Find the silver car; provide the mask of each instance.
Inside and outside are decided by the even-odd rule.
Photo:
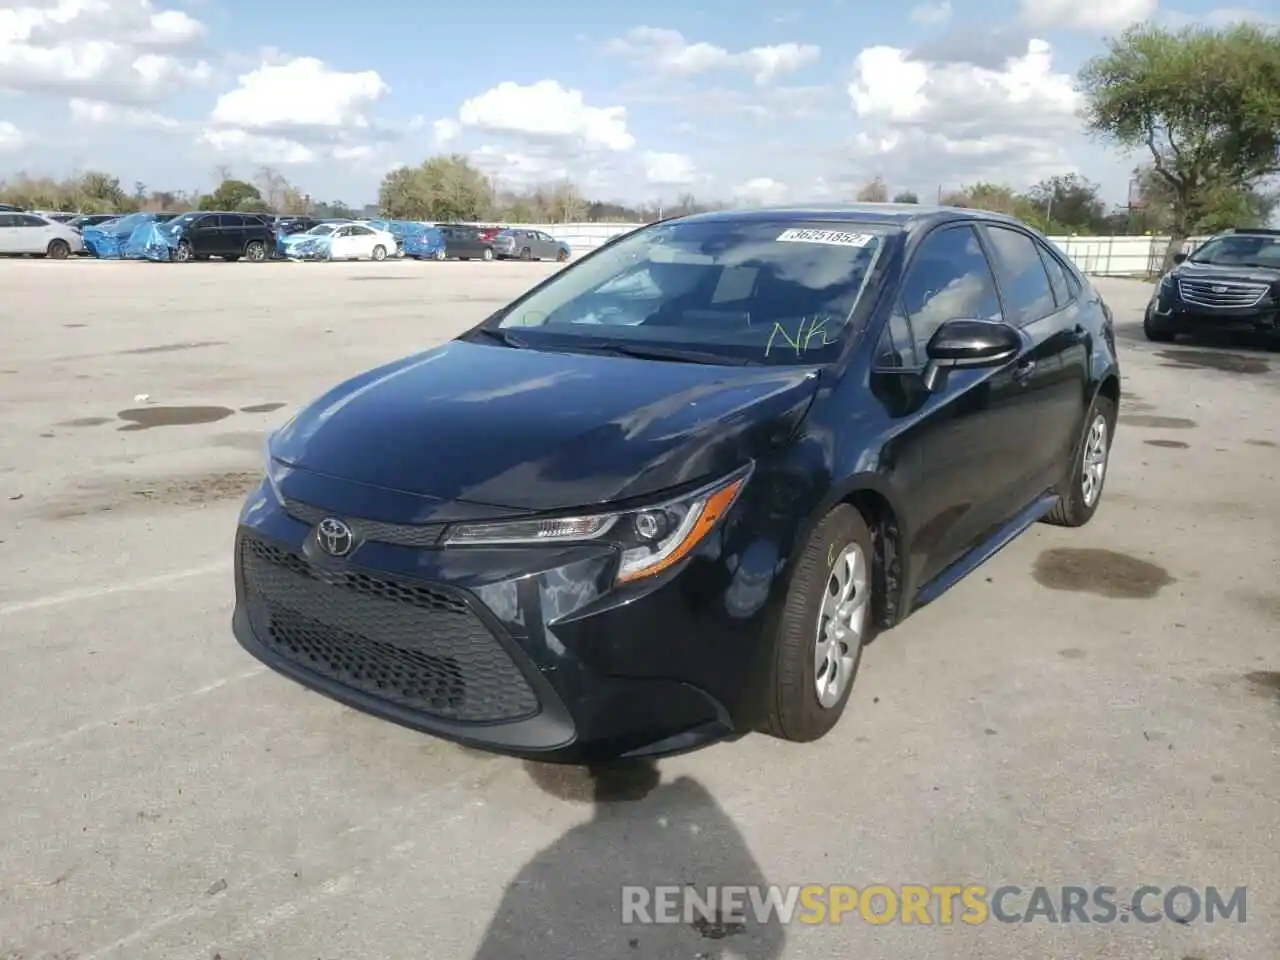
[[[0,255],[22,255],[27,254],[42,255],[52,259],[65,259],[72,255],[84,252],[82,235],[74,228],[32,213],[12,213],[0,212]]]
[[[542,260],[547,259],[562,261],[568,260],[570,252],[568,245],[555,239],[543,231],[524,228],[510,228],[502,231],[495,236],[492,242],[495,254],[502,259]]]

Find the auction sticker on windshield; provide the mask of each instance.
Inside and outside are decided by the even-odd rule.
[[[809,229],[787,229],[777,237],[777,242],[787,242],[810,243],[854,247],[866,247],[874,238],[874,234],[861,234],[836,231]]]

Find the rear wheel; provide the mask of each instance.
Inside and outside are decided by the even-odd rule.
[[[482,259],[486,261],[492,261],[494,258],[494,251],[490,248],[486,247],[482,254]]]
[[[1149,341],[1160,343],[1166,343],[1173,342],[1176,338],[1176,331],[1169,323],[1161,321],[1155,314],[1153,305],[1148,305],[1144,318],[1143,325],[1144,334]]]
[[[443,261],[447,259],[447,253],[443,247],[435,252],[433,258],[437,261]]]
[[[1097,396],[1092,404],[1086,421],[1085,432],[1060,492],[1058,502],[1045,518],[1046,522],[1059,526],[1072,527],[1083,526],[1094,516],[1101,499],[1105,482],[1117,411],[1109,397]]]
[[[385,247],[381,245],[378,245],[373,248],[371,256],[373,261],[382,261],[386,259],[387,255],[387,251]]]
[[[55,259],[59,260],[68,258],[70,254],[70,246],[66,241],[59,239],[54,239],[49,244],[46,252],[46,256],[51,259]]]
[[[520,255],[520,259],[528,261],[532,259],[532,253],[530,248],[526,247],[521,250]]]
[[[250,262],[261,262],[266,260],[267,256],[267,249],[264,242],[257,240],[249,242],[246,246],[244,255]]]
[[[557,254],[556,258],[557,262],[565,262],[569,259],[569,255],[568,251],[560,250]]]
[[[821,738],[837,724],[845,709],[857,674],[864,646],[875,635],[872,614],[872,534],[862,514],[853,506],[839,505],[816,526],[800,558],[783,609],[775,643],[776,647],[767,686],[764,732],[788,741],[807,742]]]

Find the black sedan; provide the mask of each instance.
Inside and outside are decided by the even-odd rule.
[[[865,207],[716,212],[654,224],[616,240],[553,276],[450,343],[361,374],[315,400],[270,439],[264,480],[244,506],[236,539],[234,634],[252,654],[300,683],[375,715],[464,744],[518,756],[577,763],[673,753],[758,730],[795,742],[823,737],[844,712],[866,642],[943,593],[1038,520],[1079,527],[1095,514],[1102,492],[1121,390],[1110,313],[1089,280],[1040,236],[1015,220],[971,211],[871,205]]]

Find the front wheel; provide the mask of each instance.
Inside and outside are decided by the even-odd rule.
[[[793,742],[812,742],[826,735],[837,724],[845,709],[858,672],[864,646],[873,638],[875,626],[872,614],[873,544],[870,530],[860,511],[848,504],[835,507],[815,528],[798,562],[781,615],[767,688],[763,732]]]
[[[54,239],[49,244],[47,248],[46,255],[49,259],[54,259],[58,260],[67,259],[70,254],[70,246],[66,241],[59,239]]]
[[[262,262],[266,260],[267,256],[267,249],[265,243],[255,240],[248,243],[245,249],[245,257],[252,262]]]
[[[485,261],[492,261],[494,258],[494,251],[490,248],[484,248],[482,255],[482,259]]]
[[[186,241],[181,241],[175,251],[174,259],[179,262],[190,262],[193,258],[193,251],[190,243]]]
[[[568,251],[561,249],[563,250],[558,251],[556,258],[557,262],[565,262],[569,259],[569,255]]]
[[[1144,316],[1143,327],[1144,334],[1149,341],[1159,343],[1170,343],[1176,339],[1176,330],[1171,326],[1163,322],[1155,315],[1153,306],[1149,305]]]
[[[1072,527],[1083,526],[1092,518],[1100,502],[1105,482],[1117,411],[1109,397],[1097,396],[1090,408],[1083,437],[1059,496],[1059,500],[1045,518],[1046,522],[1057,526]]]
[[[433,259],[437,261],[444,261],[448,258],[445,249],[441,248],[436,251],[433,256]]]
[[[387,256],[387,251],[385,247],[381,245],[378,245],[373,248],[371,256],[373,261],[380,262],[385,260]]]

